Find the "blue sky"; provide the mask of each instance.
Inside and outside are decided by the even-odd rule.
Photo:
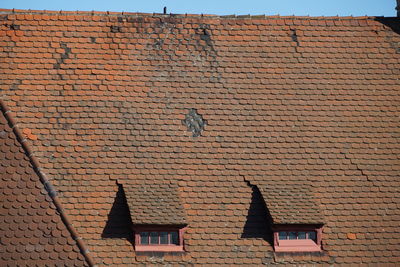
[[[5,8],[51,10],[114,11],[157,13],[161,13],[164,6],[167,6],[167,13],[183,13],[228,15],[232,14],[243,15],[249,14],[256,15],[262,14],[271,15],[296,15],[301,16],[305,15],[316,16],[350,16],[348,15],[359,16],[367,15],[374,16],[395,16],[396,0],[246,0],[242,1],[230,0],[200,0],[196,1],[186,0],[110,0],[106,1],[100,0],[28,0],[0,0],[0,8]]]

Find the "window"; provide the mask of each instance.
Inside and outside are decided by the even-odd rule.
[[[277,225],[273,227],[274,237],[274,248],[276,252],[314,252],[321,251],[321,247],[322,227],[317,225]]]
[[[144,245],[165,245],[179,245],[179,232],[177,231],[151,231],[147,232],[139,232],[139,244]]]
[[[170,252],[174,252],[183,251],[183,238],[184,228],[180,228],[167,226],[160,226],[156,227],[135,227],[135,251],[149,251]]]

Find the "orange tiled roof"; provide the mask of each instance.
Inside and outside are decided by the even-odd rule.
[[[273,181],[261,183],[261,182],[256,183],[261,193],[272,218],[274,224],[323,224],[325,221],[314,195],[313,188],[306,181],[299,179],[295,179],[298,181],[288,181],[283,179],[280,181]]]
[[[10,125],[6,117],[3,105],[0,102],[0,184],[1,204],[0,227],[1,245],[0,266],[59,266],[63,265],[74,266],[87,266],[85,260],[63,222],[56,207],[30,163],[29,159],[13,131],[16,125]]]
[[[132,223],[142,225],[148,224],[157,225],[186,225],[186,215],[179,197],[177,184],[164,181],[160,181],[149,179],[147,180],[134,180],[125,185],[124,188],[126,199],[131,215]]]
[[[116,266],[140,263],[227,264],[243,264],[250,265],[295,263],[302,264],[396,264],[399,260],[400,246],[399,111],[400,89],[399,23],[397,18],[360,18],[242,17],[74,12],[12,11],[4,9],[1,13],[0,48],[0,82],[2,97],[15,112],[43,169],[52,178],[67,212],[98,264]],[[117,184],[124,184],[137,179],[151,181],[166,180],[178,185],[182,206],[186,212],[188,226],[185,236],[185,253],[181,255],[165,255],[161,258],[135,254],[129,222],[129,210]],[[273,221],[278,223],[307,222],[323,220],[323,255],[304,255],[290,259],[273,254],[269,224]]]

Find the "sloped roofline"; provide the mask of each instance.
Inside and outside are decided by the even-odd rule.
[[[298,16],[292,15],[288,16],[274,15],[267,15],[263,14],[257,15],[238,15],[234,14],[230,15],[201,14],[179,14],[169,13],[165,14],[161,13],[151,13],[131,12],[95,11],[83,11],[45,10],[17,9],[0,9],[0,14],[32,14],[43,15],[47,14],[52,15],[85,15],[108,16],[119,16],[142,17],[156,17],[165,18],[169,17],[180,18],[199,18],[222,19],[294,19],[317,20],[352,20],[365,19],[388,18],[396,18],[396,16],[384,17],[386,16],[316,16]]]
[[[33,154],[31,149],[28,144],[27,139],[23,136],[22,132],[15,121],[11,113],[11,111],[7,106],[4,100],[0,98],[0,108],[7,122],[12,129],[18,141],[21,145],[31,164],[35,172],[39,177],[48,194],[51,198],[56,208],[59,213],[61,218],[67,229],[70,232],[71,236],[76,243],[81,253],[84,257],[87,263],[91,267],[96,267],[93,259],[91,256],[89,251],[73,226],[67,215],[64,211],[63,207],[57,196],[57,193],[54,188],[49,181],[46,175],[40,167],[38,159]]]

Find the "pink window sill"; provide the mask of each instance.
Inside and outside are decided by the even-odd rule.
[[[135,247],[135,251],[140,252],[182,252],[184,251],[183,246],[177,245],[136,245]]]
[[[317,245],[314,241],[310,240],[279,240],[279,245],[275,246],[275,251],[278,252],[320,252],[321,250],[320,246]]]

